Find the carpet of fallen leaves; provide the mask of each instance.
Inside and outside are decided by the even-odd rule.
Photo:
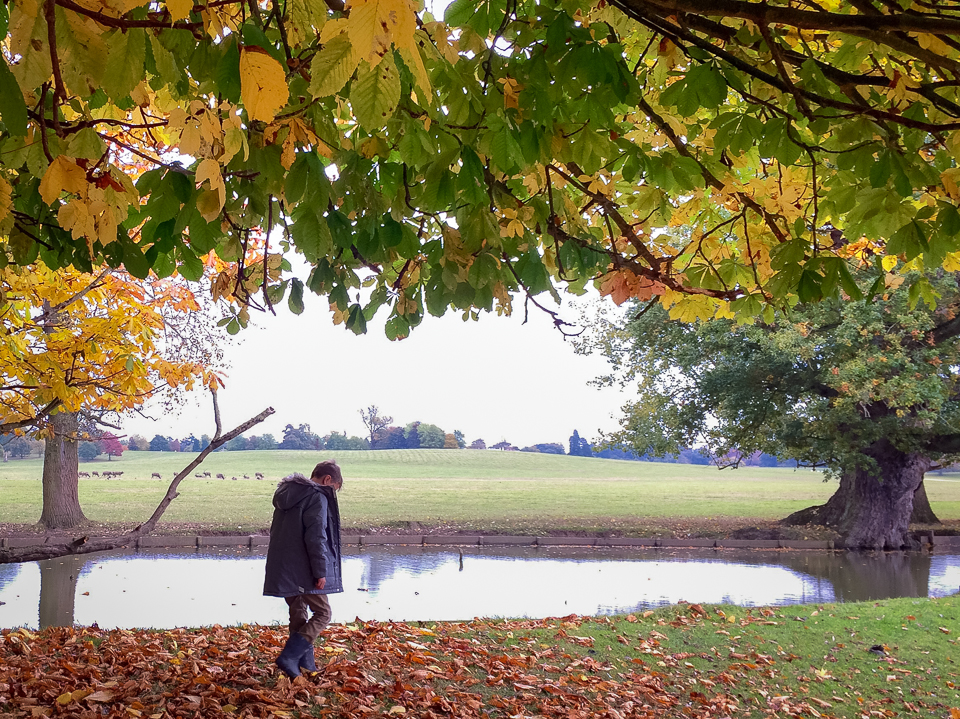
[[[272,665],[286,638],[285,628],[250,625],[167,630],[102,630],[95,627],[52,628],[37,632],[21,629],[0,631],[0,717],[115,717],[157,719],[185,717],[407,717],[600,718],[685,717],[696,719],[731,717],[808,717],[861,716],[860,712],[833,714],[827,702],[771,694],[765,708],[737,700],[737,685],[771,671],[774,660],[762,654],[742,655],[732,666],[691,679],[691,654],[670,653],[660,641],[667,638],[655,630],[627,638],[606,618],[567,617],[541,620],[480,620],[423,625],[387,622],[330,625],[317,649],[319,672],[290,681]],[[629,646],[632,659],[607,662],[592,649],[596,640],[580,633],[588,623],[610,625],[618,642]],[[679,626],[703,623],[708,614],[698,605],[688,605],[672,621]],[[773,624],[769,610],[761,610],[738,624]],[[960,711],[947,709],[945,716],[960,719]],[[623,622],[643,621],[631,614]]]

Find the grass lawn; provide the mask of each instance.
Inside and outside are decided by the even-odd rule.
[[[52,715],[156,716],[401,717],[451,716],[466,719],[522,717],[649,717],[699,719],[726,717],[939,717],[950,719],[960,716],[960,673],[957,635],[960,624],[960,596],[939,599],[902,599],[850,604],[748,609],[731,606],[677,605],[635,615],[593,618],[573,616],[540,620],[481,620],[445,623],[358,623],[328,626],[316,651],[321,672],[292,681],[278,675],[273,663],[287,635],[284,627],[243,626],[161,631],[52,628],[36,634],[22,630],[0,632],[0,714],[13,717]]]
[[[822,481],[822,475],[804,470],[747,468],[720,471],[704,466],[635,462],[525,453],[466,450],[396,450],[338,453],[346,482],[340,498],[345,529],[361,530],[374,527],[405,528],[413,521],[425,526],[487,532],[611,531],[640,536],[675,532],[686,523],[703,536],[727,531],[733,523],[771,522],[797,510],[827,500],[836,484]],[[200,524],[216,530],[257,531],[269,526],[275,480],[293,471],[308,473],[315,463],[333,453],[281,451],[216,452],[199,470],[225,474],[226,480],[190,477],[180,485],[180,495],[164,516],[165,523]],[[80,498],[87,518],[98,523],[137,523],[149,515],[160,500],[171,478],[192,456],[178,453],[128,452],[118,459],[81,463],[81,472],[124,471],[122,479],[80,479]],[[34,523],[39,516],[41,460],[16,460],[0,465],[0,524]],[[960,482],[949,475],[931,477],[926,487],[934,509],[944,521],[960,519]],[[252,479],[258,471],[266,475],[263,481]],[[163,480],[149,479],[153,471],[162,475]]]

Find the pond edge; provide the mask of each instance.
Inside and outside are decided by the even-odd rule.
[[[717,548],[833,550],[837,548],[833,540],[749,539],[692,539],[658,538],[569,537],[512,536],[498,535],[370,535],[344,534],[340,538],[343,545],[400,545],[491,546],[559,546],[604,547],[691,548]],[[140,548],[237,547],[266,547],[269,543],[269,535],[227,536],[172,536],[144,536],[136,540],[135,547]],[[38,542],[39,537],[0,537],[0,549],[14,549],[62,541],[62,537],[47,537],[45,542]],[[929,549],[936,547],[960,549],[960,536],[941,536],[929,534],[920,537],[921,545]]]

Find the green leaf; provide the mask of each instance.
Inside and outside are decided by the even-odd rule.
[[[345,326],[358,335],[366,333],[366,320],[363,313],[362,307],[358,304],[354,304],[349,307],[348,316],[345,321]]]
[[[328,224],[310,208],[306,208],[301,212],[297,214],[296,221],[289,227],[297,249],[301,251],[309,263],[314,264],[322,257],[332,253],[333,242]]]
[[[87,127],[71,135],[67,143],[66,152],[71,156],[75,158],[84,158],[92,160],[99,160],[103,155],[105,150],[105,146],[102,140],[96,131],[92,128]]]
[[[891,165],[891,157],[889,151],[884,151],[878,158],[871,168],[869,178],[872,187],[877,188],[883,187],[887,182],[890,176],[892,170]]]
[[[123,101],[145,76],[146,40],[145,31],[135,28],[124,31],[113,31],[105,36],[107,48],[107,64],[102,80],[102,86],[108,96],[116,102]]]
[[[396,110],[400,95],[400,80],[392,53],[387,53],[376,67],[372,67],[365,61],[361,63],[356,79],[351,86],[350,101],[357,118],[366,130],[373,131],[384,127]]]
[[[300,315],[304,311],[303,296],[303,282],[297,278],[292,278],[290,288],[290,294],[288,298],[288,306],[291,312],[296,315]]]
[[[797,289],[797,293],[802,303],[810,302],[818,300],[822,298],[821,282],[822,277],[814,271],[809,269],[804,269],[801,274]]]
[[[447,6],[444,12],[444,20],[449,26],[460,27],[464,25],[469,21],[476,11],[478,3],[474,0],[455,0]]]
[[[960,234],[960,213],[954,205],[942,201],[939,205],[939,210],[937,217],[942,232],[949,236],[955,236]]]
[[[21,136],[27,135],[27,110],[24,98],[16,79],[8,67],[5,57],[0,62],[0,119],[12,135]]]
[[[177,268],[180,274],[187,280],[193,282],[199,281],[203,276],[204,267],[203,263],[196,254],[186,247],[181,246],[177,248],[177,257],[180,261]]]
[[[225,47],[224,53],[217,67],[216,73],[217,89],[226,99],[235,104],[241,101],[240,53],[235,34],[231,36],[223,42]]]
[[[928,247],[926,238],[922,228],[918,222],[912,221],[902,227],[889,238],[887,245],[887,254],[894,255],[905,254],[907,262],[923,253]]]
[[[137,246],[131,242],[123,242],[123,260],[124,268],[134,277],[140,279],[146,279],[149,275],[151,269],[150,264]]]
[[[353,229],[348,218],[336,209],[328,213],[326,220],[333,241],[335,246],[342,249],[348,248],[352,244],[353,238]]]
[[[325,97],[339,92],[346,84],[359,64],[359,59],[354,56],[353,47],[346,35],[339,35],[326,43],[313,59],[311,63],[312,78],[309,90],[314,98]]]

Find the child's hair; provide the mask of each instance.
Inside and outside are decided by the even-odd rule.
[[[320,479],[328,475],[332,477],[337,485],[340,486],[343,484],[343,480],[341,471],[335,460],[327,460],[321,462],[316,465],[311,475],[311,479]]]

